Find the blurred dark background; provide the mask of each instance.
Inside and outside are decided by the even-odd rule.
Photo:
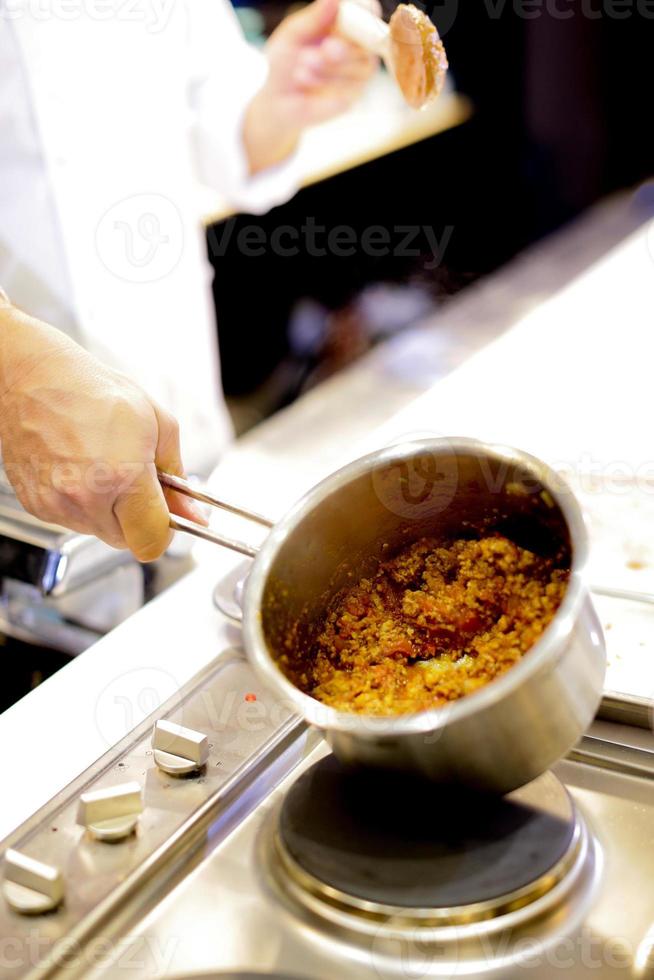
[[[654,173],[654,142],[651,101],[654,42],[654,0],[446,0],[425,8],[443,35],[455,88],[473,101],[473,116],[464,125],[300,191],[292,201],[262,217],[237,217],[227,253],[217,257],[215,246],[221,227],[210,228],[209,243],[216,274],[214,284],[225,391],[235,399],[246,397],[280,374],[279,364],[292,364],[263,402],[262,416],[293,399],[315,374],[316,361],[341,344],[334,363],[346,363],[367,347],[368,340],[357,335],[355,298],[373,282],[417,291],[434,306],[613,191],[635,185]],[[301,227],[309,216],[328,228],[345,223],[359,231],[371,225],[430,225],[437,236],[449,226],[453,229],[442,266],[429,272],[422,257],[316,257],[242,256],[235,244],[237,229],[257,223],[268,233],[281,223]],[[305,342],[294,341],[293,324],[301,298],[308,298],[314,319],[328,318],[332,335],[307,355]],[[268,32],[279,20],[287,8],[262,4],[259,9]],[[384,4],[387,17],[396,4]],[[424,314],[424,301],[415,308]]]

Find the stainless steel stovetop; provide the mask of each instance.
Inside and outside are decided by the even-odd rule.
[[[320,758],[325,748],[318,745],[295,771],[231,835],[210,854],[134,929],[122,947],[115,949],[110,963],[88,976],[124,977],[182,976],[194,971],[255,970],[322,980],[343,976],[354,980],[495,975],[552,979],[560,968],[570,977],[654,976],[653,879],[654,787],[649,776],[627,774],[628,767],[639,763],[625,752],[623,772],[581,762],[565,761],[555,768],[555,776],[564,781],[588,835],[562,878],[529,907],[506,909],[496,919],[446,925],[375,921],[374,916],[357,922],[343,910],[325,907],[318,899],[307,905],[295,895],[297,885],[275,865],[273,839],[278,826],[280,807],[300,772]],[[448,814],[425,813],[418,818],[447,822]]]
[[[313,980],[485,976],[550,978],[562,969],[571,977],[654,977],[654,738],[649,728],[649,701],[633,692],[607,694],[600,719],[570,755],[550,772],[512,796],[499,812],[479,798],[458,799],[393,780],[344,782],[321,739],[261,687],[238,648],[229,648],[146,721],[2,843],[16,853],[5,869],[4,898],[0,899],[0,976],[9,980],[28,977],[147,978],[258,971]],[[25,906],[55,908],[25,916]],[[21,863],[23,854],[42,863]]]

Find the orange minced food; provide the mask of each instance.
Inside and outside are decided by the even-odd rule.
[[[287,671],[296,685],[320,701],[339,710],[370,715],[410,714],[439,706],[469,694],[506,672],[533,646],[552,619],[564,596],[569,570],[557,566],[557,559],[541,557],[498,534],[443,543],[435,539],[422,538],[379,566],[377,573],[338,595],[308,652]]]

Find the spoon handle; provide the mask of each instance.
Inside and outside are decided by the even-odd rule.
[[[349,40],[376,55],[384,56],[388,53],[389,25],[355,0],[341,0],[337,22],[338,31]]]

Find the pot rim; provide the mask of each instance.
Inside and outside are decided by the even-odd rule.
[[[589,550],[588,533],[579,503],[565,480],[543,461],[528,453],[499,443],[488,443],[468,437],[440,437],[398,443],[362,456],[329,475],[304,494],[271,531],[254,561],[245,589],[243,612],[243,634],[248,657],[268,685],[290,702],[308,722],[323,730],[346,732],[367,737],[378,735],[396,736],[433,732],[492,706],[506,697],[561,653],[564,641],[571,633],[587,594],[586,571]],[[303,692],[286,678],[269,651],[262,627],[261,601],[270,570],[283,543],[302,520],[334,491],[387,461],[442,450],[456,454],[480,455],[511,464],[519,464],[532,473],[549,493],[563,515],[570,535],[572,556],[569,582],[562,602],[553,619],[529,653],[502,675],[476,691],[446,705],[411,714],[380,716],[350,713],[330,707]]]

